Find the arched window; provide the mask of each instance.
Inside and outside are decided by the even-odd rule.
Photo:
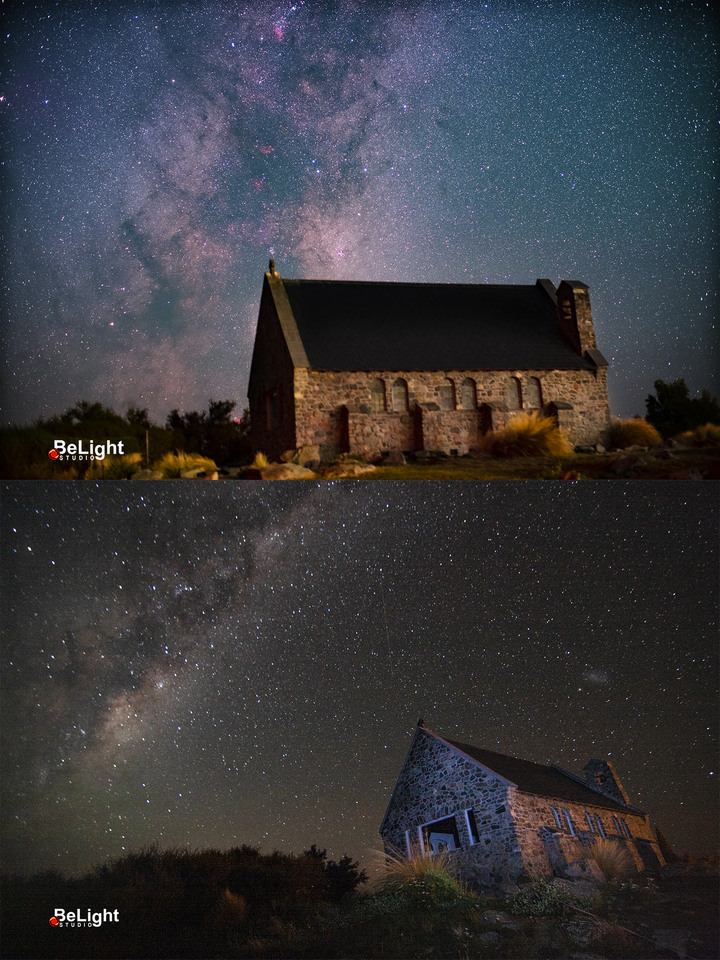
[[[408,410],[408,386],[406,381],[402,378],[398,378],[393,382],[392,389],[392,405],[393,411],[401,412]]]
[[[446,379],[440,386],[438,389],[438,393],[439,405],[441,410],[455,410],[455,391],[453,382],[449,379]]]
[[[466,410],[474,410],[477,406],[477,393],[475,381],[469,378],[465,378],[460,385],[460,408]]]
[[[371,403],[371,411],[374,413],[384,413],[386,410],[385,385],[383,380],[379,379],[374,379],[370,385]]]
[[[522,405],[522,397],[520,381],[517,377],[513,377],[507,382],[505,394],[505,402],[508,410],[512,411],[521,409]]]
[[[542,397],[540,381],[537,377],[532,377],[527,381],[525,392],[525,406],[530,409],[540,409],[542,406]]]

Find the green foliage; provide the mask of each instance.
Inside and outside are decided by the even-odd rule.
[[[359,869],[359,863],[345,854],[340,861],[327,860],[326,849],[320,850],[314,843],[310,849],[305,851],[305,855],[321,864],[324,874],[326,889],[331,900],[339,901],[355,893],[359,885],[367,883],[367,875],[365,871]]]
[[[651,447],[659,445],[662,439],[658,431],[651,423],[639,418],[615,421],[611,424],[606,433],[606,444],[609,448],[622,449],[635,445],[647,447]]]
[[[177,409],[172,410],[166,421],[166,427],[172,431],[176,447],[184,449],[187,453],[198,453],[213,459],[217,463],[237,462],[248,457],[250,452],[249,429],[249,411],[245,410],[241,419],[232,419],[232,413],[237,403],[228,400],[218,401],[210,400],[208,411],[192,411],[181,415]]]
[[[516,914],[533,917],[556,916],[565,916],[575,906],[590,906],[590,898],[581,898],[574,895],[563,884],[553,883],[544,878],[539,878],[523,889],[510,900],[509,907],[512,912]]]
[[[655,426],[663,437],[673,437],[683,432],[705,424],[720,424],[720,404],[707,390],[703,390],[699,398],[691,398],[684,377],[668,384],[659,379],[654,382],[655,396],[649,395],[646,400],[646,420]]]

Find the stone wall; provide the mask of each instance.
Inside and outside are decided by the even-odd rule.
[[[419,853],[418,827],[454,814],[461,847],[451,855],[467,876],[485,884],[508,881],[522,869],[522,862],[508,804],[507,786],[502,780],[467,760],[419,728],[380,832],[386,847],[406,854],[406,831],[409,830],[414,854]],[[480,839],[479,843],[471,844],[464,812],[473,809]]]
[[[476,446],[485,426],[479,406],[504,404],[508,382],[516,376],[524,396],[533,378],[539,381],[544,412],[550,412],[551,403],[569,404],[570,408],[562,407],[562,427],[574,444],[597,443],[609,422],[605,368],[595,370],[549,371],[537,370],[500,372],[463,370],[430,372],[424,371],[328,372],[299,369],[295,371],[294,390],[296,445],[335,444],[340,451],[348,449],[369,457],[388,449],[457,451],[460,456]],[[470,409],[443,409],[442,388],[452,383],[456,398],[460,397],[460,386],[468,378],[475,383],[476,405]],[[385,385],[387,409],[385,413],[372,413],[371,384],[379,378]],[[408,409],[392,410],[392,385],[399,378],[407,383]],[[529,409],[524,406],[508,415]]]
[[[636,868],[640,871],[648,866],[640,855],[638,841],[644,845],[650,845],[659,867],[664,862],[647,817],[627,810],[614,815],[627,824],[632,840],[619,831],[613,820],[613,812],[604,807],[590,804],[579,804],[563,800],[555,800],[511,790],[509,801],[526,870],[530,873],[561,873],[571,861],[587,858],[589,848],[601,835],[596,821],[599,816],[607,838],[625,848]],[[561,814],[562,829],[558,829],[552,809],[554,805]],[[575,832],[574,837],[564,817],[564,810],[569,811]],[[585,817],[586,812],[590,814],[594,827],[592,831]]]
[[[272,299],[263,290],[250,381],[248,390],[252,445],[255,452],[262,451],[271,459],[278,459],[284,450],[296,448],[293,384],[293,365]]]
[[[387,850],[395,849],[406,855],[408,830],[413,856],[422,851],[419,828],[445,818],[453,817],[461,847],[451,854],[467,878],[485,885],[516,880],[523,874],[561,875],[571,863],[588,857],[591,845],[601,835],[596,821],[600,819],[607,838],[625,848],[638,871],[663,865],[664,861],[647,816],[624,810],[614,814],[627,825],[631,838],[626,837],[613,820],[613,811],[600,805],[584,804],[532,795],[521,791],[466,758],[422,728],[418,728],[380,831]],[[472,843],[465,810],[473,810],[479,841]],[[552,807],[557,808],[561,818],[561,828],[557,824]],[[571,817],[572,831],[565,817],[566,809]],[[590,814],[594,829],[587,823],[586,812]]]

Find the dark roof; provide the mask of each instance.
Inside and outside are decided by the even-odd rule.
[[[539,285],[473,285],[297,280],[283,282],[311,368],[320,370],[595,369],[588,360],[578,355],[559,330],[554,303]]]
[[[637,808],[623,806],[586,785],[572,775],[554,767],[516,758],[454,741],[444,740],[450,745],[517,786],[522,792],[584,804],[600,806],[613,810],[638,812]]]

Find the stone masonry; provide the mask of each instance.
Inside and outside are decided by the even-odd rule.
[[[523,874],[563,875],[573,862],[589,858],[589,849],[600,836],[625,848],[637,870],[655,869],[664,863],[647,814],[610,796],[625,794],[610,764],[592,760],[585,772],[585,780],[560,770],[508,759],[508,770],[521,769],[523,764],[539,771],[559,795],[544,796],[524,789],[422,726],[418,727],[380,829],[385,848],[411,857],[429,853],[428,842],[434,834],[445,837],[463,876],[485,887],[515,881]],[[609,793],[591,792],[599,770],[610,773]]]
[[[364,348],[363,315],[352,321],[328,316],[327,288],[333,288],[332,309],[343,310],[337,303],[347,290],[342,282],[284,281],[271,265],[263,286],[249,388],[253,448],[276,460],[287,450],[319,445],[328,458],[345,451],[371,458],[391,450],[434,451],[462,455],[477,447],[486,431],[500,429],[512,418],[527,412],[551,416],[573,444],[592,444],[601,440],[610,418],[607,391],[607,364],[597,350],[587,285],[564,280],[557,289],[546,279],[527,287],[406,285],[423,289],[413,302],[422,313],[422,296],[464,297],[481,318],[484,300],[495,297],[493,309],[502,315],[502,296],[527,300],[520,321],[528,335],[513,332],[507,344],[502,343],[503,331],[516,329],[498,319],[483,334],[497,358],[509,361],[501,370],[474,366],[434,368],[435,348],[429,344],[432,318],[422,317],[417,322],[426,324],[422,356],[429,368],[374,365],[354,370],[352,360],[402,356],[395,334],[382,337],[396,320],[413,340],[412,327],[400,304],[385,325],[371,327],[375,340]],[[395,284],[358,284],[379,312]],[[462,330],[473,330],[474,319],[457,322],[450,350],[453,357],[465,359]],[[288,293],[300,300],[306,315],[302,335]],[[527,336],[548,361],[546,366],[526,362],[536,356]],[[333,344],[354,335],[357,346],[344,351]],[[443,320],[439,314],[437,337],[443,339]],[[337,367],[341,357],[350,361],[350,368]],[[482,359],[484,349],[476,348],[475,359]],[[313,310],[321,317],[314,327]],[[524,362],[512,365],[513,357]]]

